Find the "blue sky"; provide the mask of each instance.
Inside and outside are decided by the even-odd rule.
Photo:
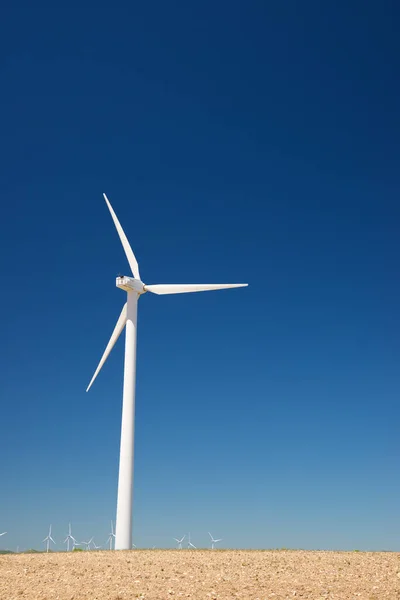
[[[248,281],[248,289],[168,297],[144,296],[139,304],[134,541],[141,546],[170,546],[173,538],[191,530],[195,545],[206,546],[209,530],[228,547],[270,547],[400,549],[398,459],[400,328],[398,262],[399,251],[399,14],[390,2],[287,2],[165,2],[63,5],[23,3],[5,8],[1,26],[2,108],[0,258],[1,294],[0,396],[1,402],[0,529],[10,532],[0,540],[0,548],[39,547],[50,522],[59,548],[71,520],[75,537],[104,543],[115,514],[122,388],[123,343],[121,339],[89,394],[84,393],[125,300],[115,285],[115,275],[129,269],[101,192],[107,193],[135,251],[145,283]]]

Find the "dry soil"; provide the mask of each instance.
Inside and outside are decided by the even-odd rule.
[[[208,600],[212,599],[279,600],[287,599],[334,600],[400,600],[400,553],[383,553],[304,551],[134,550],[114,552],[91,552],[7,555],[0,557],[0,600],[32,599],[49,600],[129,600],[137,598],[145,600],[167,600],[183,598]]]

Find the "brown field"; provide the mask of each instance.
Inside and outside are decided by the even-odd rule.
[[[296,551],[181,550],[136,550],[113,552],[91,552],[5,555],[0,557],[0,600],[34,599],[47,600],[128,600],[137,598],[145,600],[168,600],[183,598],[210,600],[214,599],[275,600],[291,599],[330,600],[367,600],[400,599],[400,553]]]

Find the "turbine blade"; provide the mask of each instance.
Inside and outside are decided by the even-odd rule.
[[[105,193],[102,194],[106,202],[113,220],[119,236],[134,277],[140,280],[140,277],[138,263],[126,236],[114,211]]]
[[[118,320],[111,337],[100,361],[98,366],[86,391],[88,392],[98,374],[106,360],[116,342],[122,331],[126,323],[127,315],[127,305],[125,304],[118,319]]]
[[[145,285],[143,290],[159,295],[185,293],[196,292],[209,291],[232,288],[245,287],[249,285],[247,284],[165,284]]]

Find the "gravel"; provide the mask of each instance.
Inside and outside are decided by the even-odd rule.
[[[234,599],[253,600],[326,600],[400,600],[400,553],[384,552],[277,551],[207,550],[134,550],[116,552],[102,551],[4,555],[0,557],[0,600],[28,599],[33,600],[132,600],[167,600],[182,598],[212,600]]]

